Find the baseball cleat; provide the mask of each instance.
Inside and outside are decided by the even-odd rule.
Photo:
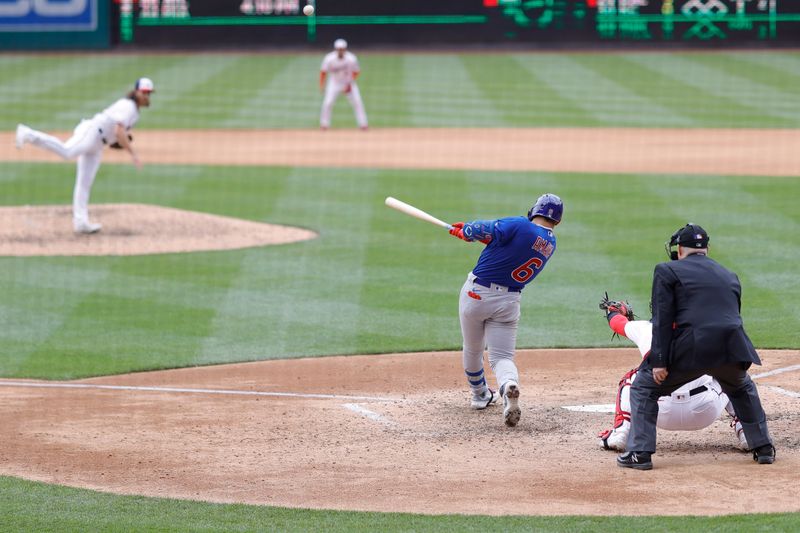
[[[93,223],[86,221],[81,222],[76,222],[74,225],[74,232],[80,234],[93,234],[101,231],[102,225],[98,223]]]
[[[497,402],[497,394],[491,388],[487,388],[485,392],[481,395],[477,395],[473,394],[471,402],[471,408],[475,410],[482,410],[487,408],[491,404]]]
[[[649,470],[653,468],[653,465],[651,459],[651,454],[646,452],[627,452],[617,457],[616,462],[619,467],[636,469],[641,470]]]
[[[614,450],[624,452],[626,447],[627,437],[630,430],[630,422],[624,420],[621,425],[615,428],[603,431],[598,436],[599,446],[607,450]]]
[[[767,444],[756,448],[753,452],[753,456],[754,460],[760,464],[771,464],[775,461],[776,452],[774,446],[771,444]]]
[[[18,124],[16,130],[16,136],[15,140],[17,149],[21,149],[28,140],[30,133],[31,129],[22,124]]]
[[[741,450],[746,451],[750,450],[750,448],[745,437],[742,425],[738,418],[739,417],[734,416],[730,424],[734,430],[736,434],[738,442],[738,446]]]
[[[518,384],[513,381],[509,381],[503,386],[504,419],[506,426],[513,427],[517,425],[521,416],[521,410],[519,406],[519,397],[520,393]]]

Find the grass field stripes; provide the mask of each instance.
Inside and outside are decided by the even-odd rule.
[[[800,117],[800,94],[795,90],[800,78],[800,52],[634,53],[395,54],[365,50],[359,53],[363,72],[359,82],[373,126],[580,126],[797,127]],[[157,81],[157,93],[140,126],[144,128],[196,127],[275,128],[315,127],[321,98],[317,85],[321,54],[202,54],[134,56],[2,56],[0,62],[5,77],[0,82],[0,121],[10,126],[22,119],[43,129],[67,129],[128,89],[135,77],[146,74]],[[352,113],[344,101],[335,107],[334,124],[353,124]]]

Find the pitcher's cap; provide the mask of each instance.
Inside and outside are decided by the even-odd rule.
[[[154,92],[154,85],[152,80],[146,77],[142,77],[137,80],[135,84],[135,89],[144,92]]]
[[[343,39],[340,38],[335,40],[334,45],[334,49],[347,49],[348,45],[347,41]]]

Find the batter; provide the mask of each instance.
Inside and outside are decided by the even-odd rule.
[[[487,245],[461,289],[459,304],[459,313],[463,342],[463,366],[472,394],[471,407],[480,411],[497,400],[495,392],[488,388],[484,373],[483,358],[484,349],[488,347],[489,363],[495,375],[504,405],[503,417],[506,425],[512,427],[517,425],[521,417],[519,375],[514,359],[520,308],[521,290],[542,271],[556,249],[556,240],[553,229],[562,219],[563,205],[559,196],[547,193],[538,198],[526,217],[511,217],[494,220],[477,220],[467,223],[460,222],[453,224],[451,234],[468,242],[479,241]]]
[[[107,145],[126,150],[130,153],[133,163],[137,168],[141,168],[141,163],[137,154],[133,149],[129,132],[139,119],[139,108],[150,106],[150,96],[154,89],[154,83],[148,78],[140,78],[136,82],[132,91],[90,119],[84,119],[76,127],[71,138],[64,142],[55,137],[22,124],[17,125],[16,136],[16,148],[21,148],[26,142],[52,152],[65,159],[77,158],[77,166],[76,179],[73,194],[73,227],[75,232],[89,234],[99,232],[102,226],[89,220],[88,205],[92,186],[101,162],[103,150]]]
[[[745,451],[749,449],[741,424],[735,414],[733,406],[717,381],[708,375],[704,375],[678,388],[671,395],[659,397],[657,427],[665,430],[682,431],[698,430],[707,427],[718,420],[724,408],[731,417],[731,425],[736,433],[738,446]],[[639,369],[635,368],[626,373],[620,382],[617,394],[615,419],[613,427],[601,432],[598,436],[600,445],[606,449],[625,451],[627,438],[630,431],[630,387],[636,378]],[[608,315],[609,326],[615,333],[628,338],[636,344],[643,359],[647,356],[650,350],[652,338],[652,322],[638,320],[630,321],[625,315],[611,311]]]
[[[334,43],[334,50],[326,55],[323,60],[320,71],[320,90],[324,90],[324,97],[320,117],[320,128],[326,130],[330,127],[332,110],[336,100],[341,94],[345,94],[354,111],[356,120],[360,129],[368,130],[368,123],[366,113],[356,80],[360,73],[360,68],[356,56],[347,50],[349,44],[343,39],[337,39]]]

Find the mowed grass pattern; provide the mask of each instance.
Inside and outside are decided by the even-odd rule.
[[[7,376],[63,378],[188,365],[314,355],[387,352],[459,348],[457,294],[463,279],[478,257],[481,245],[459,242],[437,228],[403,216],[382,206],[386,195],[400,197],[449,221],[522,215],[541,191],[555,191],[567,201],[564,223],[558,229],[559,249],[542,276],[526,289],[518,342],[521,347],[610,346],[604,321],[595,304],[604,290],[630,299],[637,311],[646,316],[652,267],[665,258],[662,243],[686,219],[701,222],[711,232],[714,256],[739,273],[745,289],[744,314],[756,345],[763,347],[797,347],[800,339],[792,324],[800,320],[800,287],[790,280],[791,265],[800,260],[800,220],[792,199],[800,196],[800,182],[785,178],[653,176],[451,171],[295,168],[226,168],[155,165],[139,171],[123,165],[100,177],[93,194],[96,202],[130,201],[157,204],[260,221],[309,227],[321,233],[319,239],[295,244],[223,252],[127,257],[57,258],[0,258],[0,283],[4,296],[0,309],[9,327],[0,330],[0,373]],[[0,190],[10,204],[68,202],[71,165],[9,164]],[[675,202],[675,190],[693,192]],[[748,240],[756,242],[759,253],[749,253]]]
[[[363,72],[359,82],[373,127],[533,127],[537,126],[766,127],[792,128],[800,126],[800,52],[753,52],[617,53],[397,54],[363,51],[355,47]],[[318,87],[318,70],[324,52],[317,54],[217,54],[0,56],[3,77],[0,83],[0,123],[9,128],[21,120],[43,129],[71,129],[79,119],[91,115],[126,91],[140,74],[155,79],[157,92],[140,126],[145,128],[309,128],[317,125],[321,94]],[[335,109],[334,126],[351,127],[355,124],[348,104],[341,98]]]
[[[793,178],[661,175],[620,175],[408,170],[148,165],[142,170],[109,164],[102,166],[91,201],[149,203],[268,222],[313,228],[320,239],[296,244],[224,252],[107,258],[0,258],[0,376],[63,379],[149,369],[272,358],[459,348],[457,293],[481,246],[457,241],[436,228],[382,207],[386,195],[399,197],[450,221],[524,214],[539,193],[552,190],[566,199],[565,220],[558,229],[559,249],[544,273],[524,294],[519,347],[614,346],[597,304],[603,291],[629,299],[646,318],[652,267],[665,258],[662,243],[676,227],[692,219],[711,231],[714,257],[738,272],[744,288],[743,315],[754,343],[764,348],[800,346],[800,288],[795,280],[800,252],[800,182]],[[357,49],[364,72],[359,82],[373,127],[580,127],[797,128],[800,124],[800,52],[389,54]],[[320,54],[0,55],[0,128],[11,132],[18,121],[46,130],[67,130],[123,94],[139,74],[154,78],[158,91],[136,130],[198,128],[316,128],[321,97],[317,83]],[[605,530],[620,519],[597,517],[435,517],[316,512],[115,497],[0,478],[0,522],[9,530],[417,530]],[[0,183],[3,205],[70,203],[74,164],[5,163]],[[623,520],[627,529],[727,531],[731,528],[786,531],[798,529],[797,514],[734,516],[708,519],[652,518]],[[355,126],[349,105],[340,99],[334,112],[334,127]]]

